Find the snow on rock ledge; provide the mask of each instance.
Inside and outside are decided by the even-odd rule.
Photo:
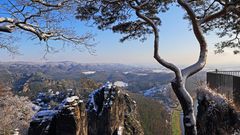
[[[70,110],[74,109],[74,107],[76,107],[79,103],[83,103],[83,100],[80,100],[78,96],[70,96],[72,97],[68,97],[62,101],[63,102],[59,105],[58,109],[65,109],[63,108],[67,109],[71,109]]]
[[[109,82],[99,89],[94,91],[89,97],[89,100],[87,105],[88,125],[88,130],[90,135],[122,135],[126,134],[133,135],[142,135],[144,134],[139,120],[137,116],[136,102],[129,97],[121,88],[117,87],[111,83]]]
[[[210,89],[206,87],[203,87],[198,89],[197,100],[198,98],[198,106],[197,123],[198,135],[234,135],[240,131],[240,114],[239,109],[235,108],[234,104],[222,95],[214,92]]]
[[[85,104],[77,96],[73,96],[65,99],[62,102],[56,110],[48,110],[41,112],[37,115],[44,119],[38,120],[36,119],[32,121],[29,130],[29,135],[118,135],[143,135],[144,133],[140,123],[137,111],[136,102],[129,97],[123,90],[115,86],[108,82],[103,86],[99,89],[94,91],[89,95],[89,99],[85,110]]]
[[[51,120],[57,112],[57,110],[43,110],[38,112],[33,116],[32,120],[40,121],[41,120]]]
[[[94,111],[98,113],[101,113],[105,107],[111,107],[111,106],[113,103],[115,98],[120,91],[120,89],[117,89],[112,83],[108,82],[106,84],[101,87],[101,88],[94,91],[89,95],[89,100],[87,104],[87,110],[90,111]]]
[[[28,135],[49,135],[54,134],[52,135],[59,134],[78,134],[79,132],[83,133],[80,135],[87,135],[87,117],[85,109],[85,105],[82,100],[81,100],[76,96],[65,98],[62,102],[55,110],[43,110],[36,113],[32,120],[30,124]]]

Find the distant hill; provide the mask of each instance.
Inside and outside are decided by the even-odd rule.
[[[54,81],[73,80],[78,81],[83,78],[88,78],[100,83],[104,83],[108,81],[114,82],[118,81],[122,81],[128,84],[127,89],[136,92],[148,89],[158,85],[166,84],[168,82],[173,78],[173,75],[169,73],[164,70],[159,69],[157,73],[154,69],[138,67],[119,64],[82,64],[71,62],[53,62],[41,64],[37,63],[15,62],[17,63],[0,63],[0,81],[8,85],[11,85],[15,91],[21,91],[25,83],[34,83],[35,86],[39,85],[43,82],[50,81]]]

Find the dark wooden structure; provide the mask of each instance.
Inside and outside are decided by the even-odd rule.
[[[219,93],[226,95],[227,98],[232,99],[238,105],[240,105],[240,71],[219,71],[217,70],[213,72],[207,72],[207,83],[209,86],[211,88]]]

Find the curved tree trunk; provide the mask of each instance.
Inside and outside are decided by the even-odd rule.
[[[185,135],[197,135],[196,122],[195,116],[194,113],[194,106],[193,101],[191,97],[188,93],[186,89],[185,86],[185,81],[177,81],[175,78],[175,80],[171,82],[172,88],[178,99],[181,105],[183,112],[183,120],[185,131]],[[187,93],[184,94],[187,94],[188,98],[187,99],[182,91],[186,91]]]
[[[139,1],[135,0],[135,4],[132,4],[130,1],[129,4],[134,10],[135,8],[136,14],[137,16],[142,19],[146,22],[152,27],[154,35],[154,58],[163,66],[171,70],[175,73],[175,78],[171,83],[173,89],[180,103],[183,110],[184,116],[183,120],[185,129],[185,135],[197,135],[196,122],[194,111],[193,99],[186,89],[185,86],[186,79],[198,72],[205,66],[207,57],[207,44],[203,35],[202,32],[201,28],[200,23],[195,14],[191,8],[186,2],[182,0],[178,0],[178,2],[187,12],[192,23],[193,29],[194,34],[199,43],[200,47],[200,53],[198,61],[192,65],[183,69],[178,68],[175,64],[167,62],[162,58],[161,57],[158,51],[159,51],[159,34],[158,27],[154,20],[148,17],[141,13],[141,7],[143,7],[147,2],[140,4]]]

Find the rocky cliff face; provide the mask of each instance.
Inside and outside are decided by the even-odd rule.
[[[59,107],[59,112],[56,114],[51,123],[50,133],[52,134],[59,135],[86,135],[87,133],[87,115],[85,111],[85,106],[82,100],[78,100],[80,99],[76,96],[73,96],[69,98],[66,98],[63,102]]]
[[[138,114],[136,110],[136,103],[125,93],[120,89],[110,84],[108,84],[90,94],[89,99],[86,105],[76,96],[71,97],[67,98],[54,110],[46,110],[38,112],[33,119],[30,125],[29,131],[29,135],[86,135],[144,135],[143,130],[139,121]]]
[[[198,100],[198,104],[197,123],[198,135],[239,135],[240,133],[240,114],[239,110],[234,107],[234,105],[223,96],[212,91],[207,88],[202,88],[202,89],[198,91],[198,95],[197,96]]]
[[[140,123],[138,120],[138,115],[136,109],[136,103],[127,95],[129,94],[124,93],[118,88],[107,85],[98,90],[94,91],[90,96],[87,106],[89,135],[142,135],[143,133]]]
[[[79,100],[78,96],[73,96],[68,98],[67,98],[54,110],[46,110],[40,111],[34,116],[33,120],[30,124],[29,133],[27,134],[32,135],[86,135],[87,133],[87,115],[85,110],[85,106],[82,100]]]

